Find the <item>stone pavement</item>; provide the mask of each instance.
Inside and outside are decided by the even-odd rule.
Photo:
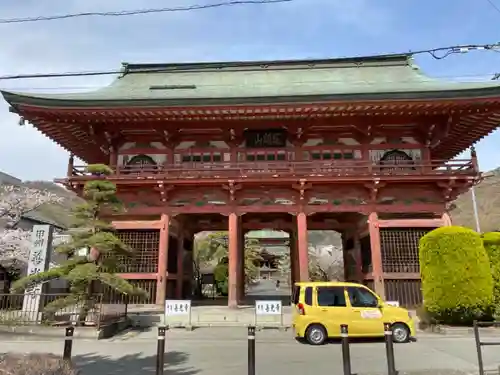
[[[174,330],[167,333],[166,375],[223,375],[246,374],[247,352],[246,330],[242,328],[211,328],[192,331]],[[110,340],[93,341],[87,340],[75,340],[73,352],[74,363],[82,370],[82,375],[145,375],[154,374],[156,346],[156,333],[153,329],[140,332],[129,332]],[[291,332],[281,332],[277,330],[266,330],[257,333],[256,348],[256,366],[258,375],[274,375],[278,374],[299,375],[313,371],[319,374],[342,374],[341,347],[337,342],[320,347],[313,347],[296,342]],[[396,365],[401,374],[425,375],[477,374],[477,361],[473,337],[453,337],[423,334],[417,342],[395,346],[396,356]],[[358,342],[351,345],[351,350],[353,373],[361,374],[386,374],[385,348],[383,342]],[[0,338],[0,352],[12,351],[49,352],[61,354],[63,346],[63,341],[38,341],[24,342]],[[500,362],[500,347],[484,347],[484,361],[486,369],[498,369]],[[486,340],[495,340],[489,336]]]

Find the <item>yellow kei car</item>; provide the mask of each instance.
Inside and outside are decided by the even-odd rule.
[[[415,337],[415,329],[413,320],[408,310],[386,304],[375,293],[365,286],[360,284],[343,282],[300,282],[295,284],[292,295],[293,327],[297,337],[305,339],[312,345],[322,345],[329,338],[340,337],[340,324],[347,324],[349,337],[376,337],[384,335],[384,323],[391,323],[394,343],[406,343]]]

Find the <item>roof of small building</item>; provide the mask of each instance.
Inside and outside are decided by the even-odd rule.
[[[285,239],[289,238],[289,234],[283,231],[277,230],[252,230],[247,233],[247,238],[258,239]]]
[[[410,54],[317,60],[200,63],[162,64],[123,64],[123,73],[111,85],[94,91],[82,93],[42,94],[2,91],[3,96],[14,107],[18,104],[53,107],[95,107],[146,106],[221,105],[284,103],[311,101],[395,99],[440,99],[499,96],[500,92],[500,83],[495,81],[487,82],[461,82],[440,80],[426,76],[413,62]]]
[[[31,211],[24,214],[23,213],[22,219],[32,221],[41,224],[48,224],[53,226],[59,229],[65,229],[67,228],[60,223],[58,223],[53,220],[43,216],[44,215],[40,213],[35,211]]]

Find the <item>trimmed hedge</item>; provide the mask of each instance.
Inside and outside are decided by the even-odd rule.
[[[493,278],[494,290],[493,294],[494,298],[494,303],[496,307],[496,316],[500,313],[499,309],[500,303],[500,232],[490,232],[483,234],[483,243],[489,258],[492,276]]]
[[[424,306],[434,320],[447,324],[470,324],[475,319],[490,320],[493,312],[493,280],[491,275],[488,256],[484,248],[481,236],[473,230],[464,227],[450,226],[436,229],[423,236],[420,241],[419,250]]]

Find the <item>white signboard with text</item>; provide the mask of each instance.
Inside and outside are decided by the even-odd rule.
[[[400,306],[399,301],[386,301],[386,304],[390,306],[398,307]]]
[[[282,313],[282,302],[279,300],[272,301],[264,300],[257,300],[255,303],[255,309],[256,315],[281,315]]]
[[[50,265],[50,258],[52,249],[53,233],[53,227],[49,225],[34,225],[33,228],[31,238],[31,247],[28,262],[27,275],[34,275],[48,270]],[[25,290],[25,294],[23,302],[23,311],[31,313],[38,319],[37,316],[41,309],[40,303],[41,301],[41,295],[44,289],[44,284],[40,283],[40,284],[33,285]]]
[[[167,317],[183,315],[189,315],[191,311],[191,300],[166,300],[165,303],[165,316]]]

